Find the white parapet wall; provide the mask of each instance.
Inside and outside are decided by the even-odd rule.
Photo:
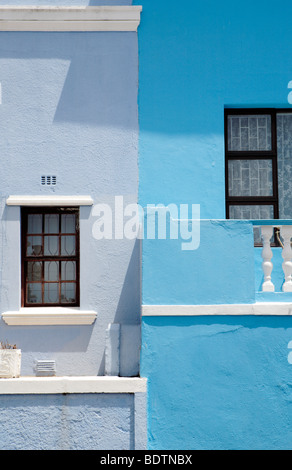
[[[2,450],[102,450],[107,449],[146,450],[147,446],[147,380],[142,378],[98,377],[71,377],[23,377],[12,379],[0,379],[0,425],[1,429],[0,446]]]

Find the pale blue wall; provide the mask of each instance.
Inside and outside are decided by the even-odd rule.
[[[0,79],[2,94],[0,109],[0,157],[1,161],[0,210],[1,217],[0,246],[0,313],[7,311],[18,311],[20,307],[20,207],[6,207],[6,198],[10,195],[90,195],[94,202],[94,207],[80,207],[80,259],[81,309],[95,310],[98,314],[95,323],[89,326],[8,326],[0,319],[0,339],[16,345],[22,350],[21,376],[35,376],[36,360],[55,359],[57,376],[89,376],[104,375],[105,369],[106,328],[112,322],[121,324],[120,350],[120,375],[137,375],[139,371],[140,277],[140,244],[130,240],[96,240],[92,234],[96,218],[92,212],[96,203],[108,203],[114,212],[114,196],[123,196],[126,203],[138,201],[138,109],[137,104],[138,82],[137,33],[0,33]],[[124,450],[145,448],[146,437],[145,394],[88,394],[40,395],[0,395],[0,450]],[[131,0],[54,0],[50,2],[37,0],[34,5],[131,5]],[[54,188],[40,186],[40,175],[57,175],[57,184]],[[6,0],[8,5],[32,5],[24,0]]]
[[[137,33],[133,32],[119,33],[12,33],[1,32],[0,37],[0,80],[2,87],[2,102],[0,106],[1,212],[0,312],[20,310],[20,209],[4,205],[10,194],[43,195],[90,195],[96,203],[108,203],[113,208],[114,196],[125,196],[125,202],[136,202],[138,191],[138,112],[137,108],[138,66]],[[0,319],[0,339],[17,344],[22,350],[22,375],[34,375],[35,360],[52,359],[56,361],[57,375],[103,375],[106,328],[112,322],[128,325],[138,325],[140,321],[140,254],[139,245],[131,240],[95,240],[92,231],[96,219],[90,207],[83,207],[80,212],[81,240],[81,308],[97,311],[97,320],[92,326],[9,327]],[[137,374],[138,349],[136,344],[133,351],[128,350],[123,373]],[[57,185],[53,188],[40,186],[40,176],[44,175],[57,175]]]
[[[0,450],[135,450],[144,448],[146,428],[145,423],[145,394],[91,394],[37,395],[0,395]]]

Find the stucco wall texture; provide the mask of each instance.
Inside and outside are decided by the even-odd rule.
[[[292,338],[291,317],[249,317],[240,316],[196,317],[190,318],[177,316],[173,318],[144,318],[143,325],[142,375],[148,377],[148,449],[231,450],[291,450],[291,426],[292,422],[291,393],[291,365],[287,359],[290,351],[287,347]]]
[[[104,394],[72,395],[44,395],[0,396],[0,450],[101,450],[105,449],[112,450],[130,450],[135,448],[134,398],[133,394],[118,395],[114,394]]]
[[[254,255],[251,233],[247,227],[238,228],[228,234],[228,227],[212,221],[201,224],[201,244],[195,252],[182,252],[176,240],[145,240],[143,246],[143,304],[177,306],[177,316],[160,318],[157,306],[157,317],[143,317],[141,374],[148,379],[148,445],[150,449],[291,449],[291,364],[287,361],[292,335],[290,317],[222,316],[182,317],[178,305],[254,303],[262,277],[255,269],[254,259],[260,269],[260,253]],[[186,0],[182,3],[164,0],[134,0],[143,5],[143,20],[139,29],[139,202],[144,207],[148,204],[200,204],[202,219],[225,219],[225,202],[224,108],[291,108],[288,85],[291,81],[290,46],[292,40],[290,24],[291,3],[285,0],[276,5],[274,1],[242,2],[208,0],[201,2]]]
[[[1,159],[1,216],[0,311],[19,311],[20,304],[20,208],[6,206],[6,198],[10,195],[90,195],[95,203],[93,207],[80,207],[80,259],[81,309],[97,311],[97,319],[92,326],[46,327],[9,327],[0,320],[0,336],[22,349],[22,375],[34,375],[35,360],[52,359],[56,361],[57,375],[104,375],[105,339],[107,324],[140,325],[140,291],[139,244],[132,240],[96,240],[93,235],[93,226],[97,218],[94,214],[94,206],[98,203],[106,203],[114,210],[114,196],[123,196],[126,203],[138,201],[138,113],[137,108],[138,66],[137,33],[14,33],[0,33],[0,79],[2,90],[2,103],[0,107]],[[137,347],[134,351],[128,350],[123,374],[137,375]],[[56,175],[57,186],[40,186],[41,175]]]

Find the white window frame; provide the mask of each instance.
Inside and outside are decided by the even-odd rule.
[[[2,313],[2,320],[8,325],[57,325],[91,325],[95,320],[98,312],[91,310],[85,310],[80,307],[74,307],[70,308],[62,307],[24,307],[16,310],[10,310]],[[43,206],[62,207],[85,206],[90,206],[94,203],[90,196],[48,196],[12,195],[7,198],[6,203],[7,206],[30,206],[34,207]],[[20,243],[21,237],[19,232],[19,249],[18,258],[20,263]],[[12,244],[16,242],[15,238],[16,234],[13,234]]]

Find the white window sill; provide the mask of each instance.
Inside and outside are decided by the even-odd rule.
[[[81,393],[142,393],[146,392],[147,380],[143,378],[131,378],[100,376],[78,377],[31,377],[23,376],[25,377],[7,379],[7,378],[0,379],[0,394],[48,394]]]
[[[10,326],[41,325],[90,325],[95,321],[97,314],[95,311],[86,311],[79,308],[51,307],[53,308],[46,307],[40,308],[36,307],[34,308],[23,308],[18,311],[9,311],[2,313],[2,318],[5,323]]]

